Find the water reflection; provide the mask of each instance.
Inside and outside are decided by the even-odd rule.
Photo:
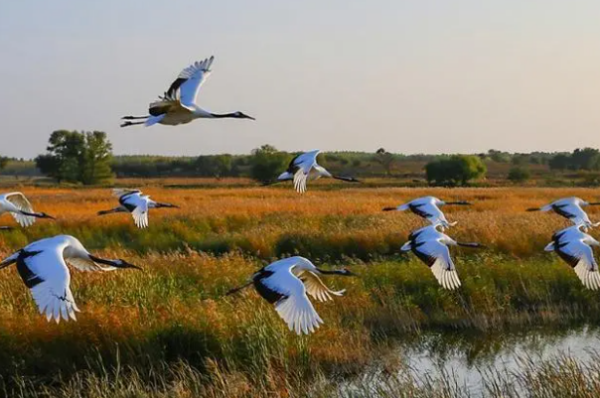
[[[342,397],[380,396],[384,397],[407,396],[441,396],[445,397],[482,396],[525,396],[530,386],[530,379],[522,377],[542,362],[571,358],[586,368],[587,364],[593,364],[592,370],[596,371],[600,348],[600,329],[591,325],[572,328],[556,329],[532,329],[524,331],[489,334],[461,332],[453,333],[432,333],[416,336],[400,345],[392,354],[391,358],[400,358],[400,364],[391,369],[384,359],[374,365],[359,378],[342,383],[340,391]],[[497,387],[498,393],[490,393],[490,386]],[[418,395],[424,392],[436,390],[435,394]]]
[[[427,378],[435,380],[443,377],[452,376],[454,384],[463,387],[472,393],[481,392],[485,375],[495,371],[508,375],[520,371],[524,360],[543,361],[566,355],[575,358],[583,363],[591,360],[592,356],[600,350],[600,330],[596,327],[584,326],[576,329],[548,330],[537,330],[489,335],[457,334],[428,334],[412,344],[404,344],[398,350],[403,362],[414,375],[417,380]]]

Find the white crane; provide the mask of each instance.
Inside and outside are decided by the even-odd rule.
[[[476,248],[483,248],[484,246],[478,243],[470,243],[458,242],[454,240],[447,235],[437,230],[442,224],[435,224],[413,231],[409,236],[408,241],[401,248],[402,251],[411,251],[424,263],[430,268],[438,282],[443,287],[451,290],[457,288],[461,285],[455,266],[450,255],[448,246],[460,246]]]
[[[28,199],[20,192],[11,192],[11,193],[0,194],[0,215],[4,213],[9,212],[22,227],[27,227],[32,225],[37,218],[55,219],[55,218],[43,212],[34,212],[34,211]]]
[[[104,215],[113,213],[126,212],[132,213],[131,214],[135,224],[139,228],[145,228],[149,226],[148,215],[149,209],[158,208],[180,208],[176,205],[168,203],[161,203],[150,199],[149,195],[143,195],[140,190],[120,189],[113,189],[113,195],[119,198],[120,205],[118,207],[108,210],[99,211],[97,215]]]
[[[383,208],[383,211],[402,211],[409,210],[413,213],[429,221],[432,225],[439,224],[444,228],[448,228],[457,224],[455,222],[449,223],[444,214],[439,207],[447,205],[470,205],[471,203],[464,201],[460,201],[446,202],[432,196],[424,196],[426,197],[421,197],[396,207],[387,207]]]
[[[107,271],[119,268],[140,268],[121,259],[113,260],[96,257],[89,253],[77,239],[68,235],[59,235],[54,237],[43,239],[32,243],[0,262],[0,270],[16,262],[17,270],[25,285],[29,288],[40,313],[45,315],[49,322],[53,318],[57,324],[61,318],[68,322],[69,318],[76,320],[75,311],[79,312],[70,289],[70,273],[66,263],[82,271]]]
[[[286,323],[291,331],[295,331],[298,334],[308,334],[314,332],[323,322],[314,308],[306,293],[321,302],[332,300],[332,296],[342,296],[345,290],[335,291],[329,289],[319,278],[318,274],[326,275],[331,274],[349,276],[355,275],[346,269],[330,271],[317,268],[309,259],[297,256],[276,261],[256,272],[248,283],[240,287],[230,290],[227,295],[235,293],[253,284],[258,293],[270,303],[275,305],[275,309],[279,315]]]
[[[581,228],[586,228],[584,225],[580,224],[566,228],[555,233],[552,238],[552,242],[545,247],[545,251],[554,251],[566,262],[571,266],[585,287],[594,290],[600,289],[600,274],[598,269],[598,265],[594,256],[592,246],[600,246],[600,242],[581,230]]]
[[[306,192],[306,184],[310,174],[310,180],[315,180],[323,177],[327,177],[349,182],[359,182],[358,180],[352,177],[339,176],[331,174],[331,173],[317,163],[317,157],[321,150],[313,150],[311,151],[302,153],[294,157],[290,162],[287,170],[278,177],[278,181],[284,181],[293,180],[294,187],[297,192],[302,193]]]
[[[149,108],[149,115],[145,116],[126,116],[122,118],[125,122],[120,127],[124,127],[143,124],[148,127],[155,124],[172,125],[186,124],[196,119],[202,118],[215,119],[226,118],[249,119],[255,120],[254,118],[238,111],[230,113],[220,114],[210,112],[199,107],[196,103],[198,94],[202,85],[211,73],[211,66],[215,56],[211,57],[199,62],[196,62],[183,70],[162,97],[157,101],[150,103]]]
[[[531,208],[526,210],[530,212],[535,211],[541,211],[545,212],[549,211],[553,211],[577,225],[581,224],[587,227],[597,227],[600,223],[592,223],[587,214],[583,209],[584,206],[600,205],[600,202],[590,203],[577,197],[562,198],[539,208]]]

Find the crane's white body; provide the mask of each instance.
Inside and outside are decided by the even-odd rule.
[[[106,214],[120,212],[130,212],[135,224],[139,228],[145,228],[149,226],[149,218],[148,220],[149,209],[160,207],[176,207],[178,206],[163,203],[159,203],[151,199],[149,195],[144,195],[140,190],[120,189],[113,189],[113,195],[119,198],[119,206],[111,210],[106,211],[102,211],[98,214]]]
[[[176,81],[183,81],[179,86],[175,87],[172,85],[173,90],[170,89],[161,99],[150,104],[150,110],[155,109],[166,110],[165,114],[153,115],[146,121],[145,125],[148,126],[158,123],[165,125],[173,125],[186,124],[196,119],[203,118],[214,118],[213,114],[199,107],[196,103],[198,94],[202,85],[211,74],[210,68],[215,57],[211,57],[200,62],[196,62],[183,70],[178,76]]]
[[[579,224],[564,229],[557,232],[553,235],[553,241],[545,247],[545,251],[555,251],[566,262],[573,267],[575,272],[585,287],[594,290],[600,289],[600,275],[597,262],[594,256],[592,246],[600,246],[600,242],[580,229],[586,226]]]
[[[214,60],[213,56],[202,61],[197,62],[183,69],[162,97],[155,101],[149,104],[149,116],[126,116],[121,119],[128,120],[143,120],[134,122],[128,121],[120,125],[123,127],[142,124],[146,126],[151,126],[155,124],[160,124],[174,126],[182,124],[186,124],[196,119],[205,118],[238,118],[255,119],[240,112],[236,112],[224,114],[216,114],[201,108],[197,105],[197,98],[201,87],[211,73],[211,66]]]
[[[433,196],[424,196],[426,197],[421,197],[401,205],[396,208],[399,211],[404,211],[409,210],[415,214],[427,220],[433,225],[440,225],[444,228],[448,228],[457,224],[455,223],[457,222],[449,223],[444,214],[439,207],[445,205],[445,202]]]
[[[150,199],[149,195],[143,195],[141,191],[136,191],[125,193],[121,195],[119,191],[115,191],[115,195],[119,196],[119,202],[126,210],[130,212],[135,224],[139,228],[145,228],[149,226],[148,213],[150,208],[154,208],[156,206],[156,202]]]
[[[412,250],[422,262],[428,265],[439,284],[443,287],[450,290],[458,288],[461,284],[454,264],[448,248],[449,245],[456,246],[457,242],[445,234],[436,229],[441,224],[435,224],[417,230],[411,233],[409,237],[409,241],[402,246],[401,251],[407,251]]]
[[[27,198],[20,192],[12,192],[10,193],[0,194],[0,215],[9,212],[22,227],[26,227],[30,226],[35,222],[36,218],[32,216],[25,215],[21,212],[33,213],[33,209]]]
[[[545,212],[552,211],[570,220],[574,225],[582,225],[588,227],[594,227],[599,225],[600,223],[592,223],[588,215],[583,209],[583,207],[588,206],[589,202],[583,200],[577,197],[570,197],[561,199],[541,207],[539,210]]]
[[[291,331],[295,331],[298,334],[308,334],[314,332],[323,322],[314,308],[306,293],[320,301],[332,300],[332,296],[342,296],[345,290],[333,291],[327,288],[317,275],[318,270],[308,259],[296,256],[274,262],[257,272],[252,278],[257,291],[268,300],[274,303],[276,311],[286,323]]]
[[[0,263],[1,268],[16,262],[18,271],[27,287],[29,287],[34,300],[38,307],[40,313],[45,315],[49,322],[52,318],[58,323],[62,317],[66,322],[70,319],[76,320],[75,312],[79,311],[70,288],[70,273],[66,262],[83,271],[108,271],[116,269],[110,266],[103,266],[96,263],[91,259],[91,255],[77,239],[68,235],[59,235],[54,237],[40,240],[32,243],[10,256]],[[122,264],[122,260],[105,260],[118,264]]]
[[[331,173],[317,163],[317,157],[321,150],[312,150],[299,155],[292,160],[287,170],[278,177],[279,181],[293,180],[294,187],[297,192],[302,193],[306,192],[308,179],[315,180],[324,177],[333,177]]]

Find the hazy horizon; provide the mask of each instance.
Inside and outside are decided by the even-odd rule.
[[[115,154],[186,155],[247,152],[266,143],[288,151],[306,150],[374,152],[379,146],[396,153],[478,153],[493,149],[513,152],[570,151],[578,147],[600,147],[600,74],[600,3],[589,0],[577,2],[496,0],[483,3],[472,0],[450,2],[378,1],[284,2],[271,1],[212,3],[143,1],[83,3],[70,0],[47,2],[38,1],[0,3],[0,88],[3,145],[0,155],[30,158],[44,152],[50,132],[58,129],[107,131]],[[214,54],[213,73],[199,94],[199,105],[214,112],[244,111],[258,120],[198,120],[184,126],[119,129],[121,115],[147,113],[147,104],[164,91],[184,66]]]

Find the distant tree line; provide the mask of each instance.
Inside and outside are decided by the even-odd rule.
[[[297,154],[280,151],[268,144],[255,149],[249,155],[202,155],[195,157],[135,156],[112,156],[112,147],[104,132],[85,132],[58,130],[51,134],[46,153],[35,158],[35,165],[40,172],[60,182],[80,183],[87,185],[110,183],[114,177],[150,178],[155,177],[207,177],[212,178],[241,177],[252,178],[263,184],[272,183],[287,167],[290,160]],[[392,177],[411,178],[416,181],[424,176],[430,185],[451,186],[465,186],[476,180],[485,178],[489,167],[493,170],[492,178],[505,178],[514,183],[521,183],[531,178],[532,170],[539,176],[546,170],[600,171],[600,150],[592,148],[577,149],[571,153],[512,153],[491,149],[487,152],[474,155],[433,155],[421,154],[407,155],[390,153],[384,147],[372,152],[329,152],[319,155],[319,163],[334,173],[367,177]],[[29,175],[35,171],[27,161],[0,157],[0,170],[11,164],[2,174]]]
[[[596,171],[600,170],[600,152],[598,149],[590,148],[575,149],[572,153],[562,153],[555,156],[550,160],[549,165],[552,170],[572,170],[576,171],[581,170],[592,171]]]
[[[445,157],[429,162],[425,167],[427,181],[430,185],[449,186],[465,186],[472,180],[485,177],[487,171],[487,167],[483,162],[480,157],[469,155],[454,155]]]

